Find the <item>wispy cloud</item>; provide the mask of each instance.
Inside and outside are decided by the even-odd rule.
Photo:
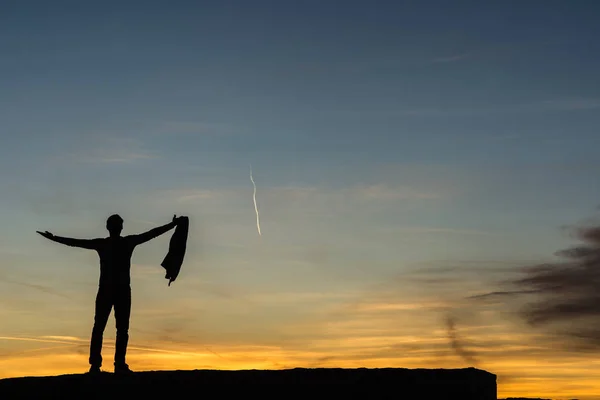
[[[222,123],[199,121],[192,121],[189,120],[185,121],[165,121],[158,124],[158,128],[155,128],[156,132],[161,135],[170,135],[181,134],[194,135],[192,134],[215,135],[228,134],[240,130],[227,123]]]
[[[263,190],[263,197],[279,197],[294,201],[329,200],[337,203],[341,200],[350,201],[387,201],[410,200],[431,200],[443,197],[442,193],[431,189],[381,183],[376,183],[372,184],[358,184],[346,187],[334,188],[310,186],[300,187],[296,186],[278,187],[267,188]]]
[[[130,137],[122,137],[109,134],[93,134],[91,135],[86,135],[79,139],[71,153],[71,159],[77,162],[88,163],[123,164],[128,164],[140,161],[159,158],[159,154],[150,150],[146,149],[144,144],[141,140]]]
[[[374,184],[362,184],[344,187],[310,186],[268,186],[268,182],[260,191],[261,213],[261,228],[265,227],[282,233],[281,229],[291,229],[295,221],[323,217],[332,218],[343,213],[352,213],[352,218],[362,219],[370,212],[379,212],[384,207],[403,206],[408,207],[425,206],[425,203],[443,201],[447,196],[446,191],[432,186],[414,187],[382,183]],[[228,236],[234,235],[247,236],[248,218],[253,217],[256,224],[252,195],[252,184],[246,186],[210,187],[201,188],[185,187],[159,191],[143,200],[151,207],[157,208],[170,207],[177,207],[175,212],[204,218],[198,229],[210,229],[210,235],[214,239],[226,231]],[[326,220],[315,221],[321,228],[330,223]],[[300,234],[300,230],[288,233]],[[216,217],[220,216],[221,222],[217,222]]]
[[[46,343],[69,344],[76,345],[89,343],[89,339],[67,336],[55,336],[49,335],[47,336],[0,336],[0,340],[11,341],[31,342],[36,343]],[[128,347],[129,350],[138,350],[150,352],[173,354],[189,354],[193,352],[186,351],[182,351],[158,348],[146,346],[137,346],[133,345]],[[110,348],[114,348],[115,341],[110,339],[105,339],[104,342],[105,347]]]
[[[453,350],[464,360],[471,365],[475,365],[479,364],[475,351],[471,350],[457,331],[455,318],[449,316],[446,320],[447,332],[450,343]]]
[[[575,226],[572,231],[574,237],[583,243],[560,251],[554,255],[562,259],[544,262],[514,261],[504,267],[495,268],[482,262],[478,267],[474,264],[448,263],[447,267],[430,268],[417,271],[422,276],[416,279],[405,277],[422,288],[424,293],[437,293],[439,297],[449,302],[451,308],[471,315],[474,320],[488,318],[497,321],[506,321],[515,329],[535,334],[537,343],[553,343],[544,350],[549,354],[596,354],[600,345],[600,331],[597,327],[600,320],[600,298],[598,294],[600,251],[600,224],[596,221],[591,221],[583,225]],[[521,321],[526,322],[529,326],[522,327]],[[535,343],[523,343],[533,347]]]
[[[144,153],[128,152],[121,151],[111,155],[101,155],[95,156],[91,155],[81,159],[83,161],[93,163],[131,163],[142,160],[146,160],[158,158],[155,154]]]
[[[424,301],[382,302],[374,302],[376,303],[364,302],[360,303],[353,307],[357,312],[379,312],[402,311],[425,311],[438,310],[447,307],[447,304],[440,302],[424,300]]]
[[[38,343],[48,343],[71,344],[74,342],[84,342],[84,340],[79,338],[67,336],[55,336],[50,335],[46,336],[0,336],[0,340],[9,341],[33,342]]]
[[[484,300],[497,298],[506,296],[510,296],[526,294],[533,294],[538,292],[534,290],[514,290],[512,291],[498,291],[488,292],[481,294],[472,295],[467,297],[469,299],[484,299]]]
[[[392,200],[415,199],[438,199],[441,194],[430,191],[418,189],[406,186],[392,186],[384,184],[374,184],[372,185],[359,185],[347,190],[349,193],[360,198],[378,200]]]
[[[43,293],[61,297],[66,299],[70,299],[70,297],[66,295],[47,286],[38,284],[25,282],[4,277],[0,276],[0,281],[10,284],[18,285],[22,287],[33,289]]]
[[[448,263],[446,268],[423,269],[415,272],[418,276],[403,278],[418,285],[422,292],[421,296],[428,295],[447,303],[451,311],[470,315],[471,322],[489,319],[497,322],[501,320],[506,321],[514,329],[520,326],[520,320],[529,324],[530,332],[535,332],[539,344],[541,339],[546,343],[554,343],[544,351],[557,354],[590,353],[597,352],[600,345],[600,331],[597,327],[600,320],[600,299],[598,292],[600,253],[600,224],[595,220],[583,225],[575,226],[572,231],[574,238],[581,240],[581,244],[555,253],[563,260],[533,263],[512,261],[511,265],[497,269],[489,268],[483,263],[479,266]],[[535,343],[526,343],[532,347]]]
[[[600,319],[600,296],[598,292],[600,280],[600,223],[593,226],[576,227],[573,232],[575,237],[583,241],[581,245],[557,252],[557,256],[563,257],[563,261],[522,267],[522,276],[511,281],[513,287],[519,288],[521,292],[536,293],[536,301],[527,303],[521,314],[532,326],[550,329],[565,337],[565,347],[592,349],[597,350],[600,346],[600,330],[597,326]]]
[[[55,336],[49,335],[51,336],[41,336],[41,338],[46,339],[62,340],[67,341],[73,341],[80,342],[83,340],[82,339],[77,337],[71,336]]]
[[[164,275],[164,269],[158,265],[133,264],[132,265],[131,274],[135,277],[141,277],[159,275]]]
[[[334,188],[311,186],[288,186],[266,187],[262,190],[262,197],[266,200],[273,200],[277,199],[298,202],[315,200],[328,201],[346,200],[373,201],[420,200],[430,200],[442,198],[443,194],[434,190],[417,188],[406,186],[397,186],[380,183],[375,184],[360,184],[348,187]],[[190,188],[174,189],[161,192],[158,197],[166,200],[180,202],[199,202],[217,199],[224,200],[241,198],[238,196],[246,196],[251,188],[233,187],[225,187],[223,188],[206,188],[202,189]]]
[[[260,293],[249,295],[245,299],[256,302],[276,304],[283,303],[314,302],[321,303],[319,302],[330,300],[344,300],[352,298],[356,294],[349,292],[272,292],[270,293]]]
[[[401,227],[386,229],[384,230],[388,233],[393,233],[436,234],[460,235],[475,236],[490,236],[497,235],[497,233],[493,232],[479,230],[467,229],[460,229],[440,227],[416,227],[411,226],[407,227]]]
[[[175,197],[175,201],[183,203],[187,202],[191,202],[216,199],[227,195],[232,193],[228,190],[208,189],[184,189],[182,190],[177,190],[169,191],[168,195]]]
[[[401,109],[394,112],[402,115],[418,117],[474,116],[485,115],[507,114],[528,113],[536,113],[553,111],[558,112],[593,110],[600,108],[600,99],[592,98],[565,98],[563,99],[557,99],[541,100],[536,102],[507,104],[499,104],[495,106],[489,106],[483,107],[475,105],[472,107],[458,107],[460,108],[446,107],[417,108],[411,109]]]
[[[596,109],[600,108],[600,99],[592,98],[567,98],[565,99],[560,99],[550,100],[544,101],[539,104],[539,108],[547,109],[562,110],[587,110]]]
[[[450,63],[459,61],[464,59],[469,55],[467,54],[456,54],[454,55],[436,58],[433,61],[433,63]]]

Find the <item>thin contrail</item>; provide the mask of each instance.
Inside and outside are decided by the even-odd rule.
[[[256,186],[254,180],[253,181],[252,168],[250,164],[250,179],[252,183],[254,188],[253,197],[254,206],[256,214],[257,227],[258,233],[261,237],[262,236],[260,227],[259,214],[259,213],[256,200]]]
[[[0,340],[23,341],[41,343],[52,343],[76,346],[83,343],[87,343],[87,340],[75,338],[71,340],[64,340],[46,339],[43,337],[12,337],[0,336]],[[196,352],[158,349],[150,347],[138,346],[128,346],[128,349],[142,351],[171,354],[190,355],[202,355],[205,353]],[[115,348],[114,341],[107,341],[104,346],[108,348]],[[206,350],[219,357],[224,358],[212,350],[206,348]]]

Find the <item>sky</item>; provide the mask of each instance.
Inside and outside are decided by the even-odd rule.
[[[473,308],[464,299],[494,290],[496,282],[511,278],[516,267],[552,260],[556,251],[574,242],[561,228],[595,215],[600,204],[599,157],[600,129],[600,3],[593,1],[293,1],[106,1],[100,2],[5,0],[0,3],[0,183],[3,188],[0,217],[0,378],[85,372],[99,270],[97,254],[52,243],[34,232],[38,230],[75,238],[106,237],[105,219],[116,212],[125,219],[123,234],[139,233],[171,221],[173,214],[190,217],[188,248],[180,276],[169,288],[160,264],[167,251],[171,232],[137,248],[132,261],[133,300],[128,361],[133,370],[328,367],[482,368],[498,375],[498,396],[589,397],[600,394],[598,353],[563,350],[563,343],[521,321],[504,301]],[[104,368],[111,368],[115,322],[112,316],[105,333]],[[250,170],[253,174],[262,235],[258,234]]]

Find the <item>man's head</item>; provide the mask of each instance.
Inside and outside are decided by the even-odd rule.
[[[113,214],[108,218],[106,223],[106,227],[109,232],[111,236],[119,236],[123,228],[123,219],[117,214]]]

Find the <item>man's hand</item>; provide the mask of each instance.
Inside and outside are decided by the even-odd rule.
[[[54,235],[51,233],[47,231],[43,232],[37,231],[35,231],[39,234],[48,239],[53,239]]]
[[[181,217],[176,217],[178,216],[174,215],[172,221],[173,223],[178,224],[181,219]]]

